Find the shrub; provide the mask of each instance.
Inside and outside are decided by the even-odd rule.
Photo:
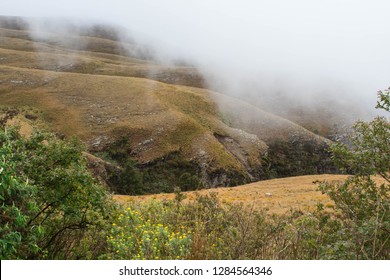
[[[164,205],[160,202],[153,201],[148,204],[134,205],[123,210],[113,224],[110,233],[107,237],[110,251],[105,257],[111,259],[184,259],[189,255],[191,244],[191,231],[186,230],[185,226],[175,227],[173,223],[163,223],[166,218],[173,209]]]
[[[384,117],[378,117],[370,122],[357,122],[354,126],[354,132],[350,137],[350,147],[338,142],[332,146],[333,158],[339,167],[355,174],[343,183],[338,184],[325,182],[320,185],[320,189],[334,201],[336,209],[342,213],[343,229],[340,233],[340,242],[345,247],[344,254],[339,256],[343,258],[368,259],[388,259],[390,255],[390,244],[389,240],[390,226],[390,122]],[[378,107],[389,111],[389,91],[379,93]],[[383,183],[379,183],[371,177],[376,174],[383,179]]]
[[[0,179],[1,223],[0,238],[1,250],[0,254],[2,259],[59,259],[95,257],[101,249],[101,245],[97,242],[98,238],[90,239],[90,234],[100,231],[104,226],[104,220],[108,218],[113,206],[105,189],[94,181],[87,169],[86,162],[82,155],[82,146],[76,140],[64,141],[58,140],[52,134],[35,133],[28,139],[21,136],[16,128],[9,128],[1,127],[0,132]]]

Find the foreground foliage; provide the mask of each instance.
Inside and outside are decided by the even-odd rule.
[[[338,232],[340,241],[334,250],[338,251],[341,258],[365,259],[388,259],[390,255],[390,121],[385,117],[378,117],[368,123],[360,121],[354,125],[354,132],[349,139],[349,146],[339,143],[332,145],[333,158],[340,168],[345,170],[355,175],[341,184],[326,183],[320,184],[320,189],[331,197],[342,217],[343,226],[342,230]],[[379,91],[378,95],[379,99],[377,107],[389,112],[390,100],[389,91]],[[378,175],[383,179],[381,184],[373,180],[372,175]]]
[[[20,135],[16,128],[8,128],[2,127],[0,131],[0,214],[1,221],[0,236],[0,259],[36,259],[47,258],[52,259],[85,258],[98,253],[100,245],[92,235],[98,233],[105,225],[105,220],[112,212],[107,192],[94,181],[87,169],[85,161],[82,156],[82,146],[75,140],[67,142],[58,140],[52,135],[48,134],[36,133],[28,139]]]
[[[177,227],[168,222],[163,224],[165,217],[172,209],[159,202],[152,201],[150,204],[139,205],[135,210],[129,207],[121,212],[118,217],[112,225],[111,231],[107,237],[107,241],[111,251],[104,257],[111,259],[181,259],[185,258],[189,255],[191,242],[191,231],[185,231],[186,227],[183,226]]]

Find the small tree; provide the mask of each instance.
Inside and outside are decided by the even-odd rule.
[[[334,160],[340,168],[352,173],[353,175],[343,183],[338,184],[325,182],[320,185],[322,192],[328,194],[335,204],[336,210],[341,211],[345,225],[339,236],[344,237],[344,242],[334,244],[333,252],[337,252],[338,256],[342,258],[369,259],[388,259],[390,255],[390,131],[390,124],[387,117],[377,117],[370,122],[357,122],[353,128],[353,133],[350,138],[351,147],[341,143],[337,143],[331,146]],[[389,91],[379,91],[378,95],[379,99],[377,108],[381,108],[389,112],[390,102]],[[373,175],[380,176],[381,180],[372,177]]]
[[[17,129],[13,128],[0,127],[0,259],[43,259],[93,258],[98,256],[91,252],[101,245],[97,243],[98,235],[91,237],[92,233],[100,232],[110,212],[109,196],[103,187],[97,184],[88,171],[86,161],[82,155],[82,146],[76,141],[62,141],[49,134],[36,133],[27,139],[19,134]]]

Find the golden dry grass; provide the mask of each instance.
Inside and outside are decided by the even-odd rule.
[[[209,189],[197,191],[185,192],[186,198],[183,202],[193,201],[197,195],[205,195],[215,191],[221,201],[231,203],[240,203],[260,209],[268,209],[270,213],[281,214],[290,211],[291,209],[304,211],[313,210],[319,202],[330,205],[330,198],[318,191],[318,186],[314,181],[333,181],[342,182],[349,176],[345,175],[309,175],[307,176],[300,176],[262,181],[235,187]],[[115,200],[124,204],[130,201],[147,201],[151,199],[164,200],[174,199],[174,194],[155,194],[153,195],[134,196],[114,195]]]

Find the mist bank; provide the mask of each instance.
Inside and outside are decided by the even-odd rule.
[[[22,1],[14,1],[4,9],[4,14],[30,17],[29,28],[34,38],[40,38],[46,34],[82,34],[85,27],[95,24],[114,26],[116,30],[115,39],[122,41],[129,54],[135,54],[128,43],[130,41],[148,50],[148,57],[160,63],[173,65],[178,61],[193,65],[203,74],[210,89],[248,101],[264,109],[283,116],[292,116],[297,122],[307,114],[312,117],[331,118],[336,115],[345,119],[367,118],[373,116],[377,90],[387,88],[389,83],[389,54],[390,40],[387,35],[390,26],[386,12],[390,6],[386,1],[329,1],[325,3],[313,1],[274,1],[270,3],[263,1],[213,1],[209,3],[171,1],[110,1],[84,1],[80,3],[69,1],[53,4],[37,1],[36,6],[26,9]],[[62,24],[39,24],[37,18],[61,19]],[[76,49],[84,48],[75,41]]]

